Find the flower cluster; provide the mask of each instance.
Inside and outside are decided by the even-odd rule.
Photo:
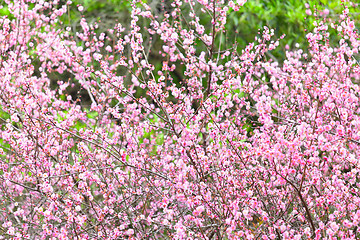
[[[103,33],[98,32],[98,23],[89,23],[83,18],[78,32],[74,32],[61,21],[72,1],[60,6],[59,1],[25,0],[4,0],[11,14],[0,19],[0,238],[7,239],[279,239],[358,239],[360,218],[359,172],[360,128],[359,91],[360,67],[357,58],[360,48],[360,39],[346,7],[338,22],[319,21],[307,36],[309,48],[287,51],[284,62],[277,62],[269,52],[279,46],[280,39],[274,39],[274,30],[265,28],[255,41],[242,50],[225,38],[227,12],[239,10],[246,1],[203,0],[197,2],[189,0],[173,0],[170,11],[158,17],[144,1],[133,0],[129,27],[119,24]],[[337,46],[329,46],[329,29],[336,30],[341,38]],[[69,93],[77,86],[83,91],[78,95]]]

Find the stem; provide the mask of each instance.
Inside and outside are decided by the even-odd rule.
[[[215,5],[216,0],[214,0],[213,3],[213,17],[212,22],[213,26],[212,31],[212,40],[210,52],[209,57],[211,61],[213,57],[214,46],[215,38],[216,25],[215,27],[216,15],[216,11],[215,13],[216,7],[216,3]],[[211,89],[211,85],[212,71],[212,66],[210,66],[210,70],[209,75],[207,87],[206,91],[205,98],[210,94]]]

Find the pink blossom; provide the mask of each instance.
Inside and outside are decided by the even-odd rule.
[[[229,38],[225,43],[221,40],[227,30],[229,7],[237,12],[246,1],[204,1],[172,1],[172,14],[155,15],[146,2],[132,1],[128,26],[119,24],[101,33],[98,20],[91,23],[81,18],[79,32],[74,32],[59,20],[70,6],[48,1],[39,1],[30,6],[27,1],[4,1],[12,17],[0,17],[0,90],[0,141],[1,226],[8,237],[27,238],[91,239],[95,236],[102,239],[168,239],[201,239],[211,235],[228,239],[276,239],[329,238],[334,239],[353,238],[353,228],[360,223],[357,171],[360,134],[359,99],[359,67],[354,59],[360,45],[354,22],[346,9],[338,20],[317,19],[313,30],[306,35],[307,49],[302,49],[299,43],[286,47],[286,56],[280,61],[270,58],[272,50],[278,48],[284,40],[272,29],[264,27],[254,41],[242,50],[228,46],[239,46]],[[159,45],[155,53],[149,51],[150,39]],[[339,44],[332,44],[330,34],[335,31]],[[310,5],[306,5],[306,13],[311,15]],[[69,92],[74,89],[80,93],[74,95]],[[210,22],[203,21],[205,16],[211,18]]]
[[[196,216],[198,216],[205,210],[204,206],[198,206],[193,212],[193,214]]]
[[[241,6],[242,6],[248,1],[246,0],[237,0],[237,4]]]

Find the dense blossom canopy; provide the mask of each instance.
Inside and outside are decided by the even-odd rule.
[[[277,62],[270,53],[282,39],[274,39],[274,31],[265,27],[255,41],[242,50],[224,37],[228,11],[238,11],[246,1],[202,0],[175,0],[162,16],[154,15],[151,8],[141,1],[133,1],[129,29],[120,24],[103,33],[97,32],[97,24],[81,20],[81,29],[75,31],[61,22],[70,2],[62,6],[55,0],[4,0],[11,14],[0,18],[0,209],[0,237],[7,239],[308,239],[358,239],[360,218],[359,173],[360,117],[359,91],[360,67],[357,61],[360,39],[346,7],[338,22],[323,20],[314,23],[316,29],[307,35],[310,48],[287,51],[285,62]],[[89,98],[92,106],[85,106],[79,96],[67,93],[79,83]],[[341,39],[336,46],[329,46],[329,28],[338,33]],[[159,69],[148,54],[155,49],[162,62]],[[152,45],[153,41],[162,45],[159,49]],[[204,15],[211,21],[203,22]]]

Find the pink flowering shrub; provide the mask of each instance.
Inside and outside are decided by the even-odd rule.
[[[354,239],[360,238],[359,154],[360,137],[359,86],[360,69],[357,59],[360,40],[346,8],[338,23],[315,22],[315,30],[307,35],[310,48],[287,52],[286,60],[282,63],[267,59],[267,53],[277,47],[279,39],[273,39],[273,30],[265,28],[256,40],[240,51],[224,37],[227,11],[240,9],[244,1],[173,1],[171,11],[155,17],[150,8],[140,1],[134,1],[130,26],[127,30],[120,24],[104,33],[96,32],[96,23],[90,24],[83,18],[80,31],[74,33],[60,21],[68,6],[60,6],[56,1],[4,0],[12,15],[0,18],[0,107],[1,111],[0,148],[0,236],[5,239]],[[81,84],[92,103],[89,108],[80,104],[82,100],[66,93],[76,84]],[[159,55],[163,63],[159,70],[148,54],[156,48],[151,42],[162,43]],[[335,29],[342,38],[337,46],[328,46],[329,28]],[[58,77],[56,88],[50,87],[50,80]],[[179,82],[174,78],[180,72]]]

